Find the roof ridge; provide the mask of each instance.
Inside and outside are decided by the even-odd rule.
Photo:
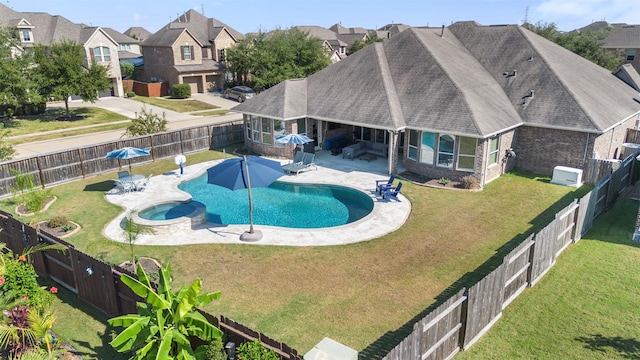
[[[474,113],[472,109],[469,105],[469,100],[464,91],[462,91],[457,82],[453,80],[446,68],[439,60],[438,56],[435,56],[431,50],[420,39],[417,35],[415,28],[409,28],[404,32],[408,31],[416,40],[419,44],[425,51],[431,55],[432,60],[436,63],[438,68],[445,75],[449,82],[459,95],[465,101],[462,101],[463,106],[465,107],[468,113],[473,115]],[[475,116],[470,116],[474,126],[477,133],[484,133],[481,129]],[[468,53],[469,51],[457,38],[453,32],[448,31],[448,35],[453,36]],[[471,54],[469,55],[479,63],[476,58],[476,57]],[[444,39],[444,33],[441,37],[441,39]],[[444,25],[442,31],[445,31]],[[481,63],[480,66],[484,67]]]
[[[390,114],[393,122],[396,128],[406,127],[406,123],[400,102],[400,100],[396,90],[395,84],[391,75],[391,71],[387,57],[382,43],[373,43],[374,48],[378,62],[383,87],[384,87],[388,105],[390,110]]]

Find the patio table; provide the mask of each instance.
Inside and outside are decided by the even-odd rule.
[[[142,181],[144,181],[145,177],[144,175],[136,174],[132,174],[130,175],[121,177],[118,179],[124,183],[127,182],[133,183],[135,188],[137,189]]]

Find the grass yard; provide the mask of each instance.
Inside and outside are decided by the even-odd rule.
[[[184,112],[188,112],[217,109],[219,107],[193,99],[173,99],[166,97],[154,97],[136,96],[129,99],[143,103],[161,107],[170,110],[183,113]]]
[[[65,130],[73,131],[80,127],[100,125],[99,131],[107,130],[115,123],[119,127],[125,127],[129,125],[130,119],[122,115],[96,107],[89,107],[71,108],[70,113],[74,116],[83,116],[82,120],[64,121],[55,120],[59,117],[65,115],[64,105],[50,109],[44,115],[19,117],[12,119],[6,127],[10,130],[9,137],[7,140],[29,142],[36,141],[33,137],[29,136],[22,139],[11,138],[42,132],[59,131],[65,131],[61,133],[58,132],[50,136],[56,137],[67,136]],[[98,131],[94,128],[92,132]]]
[[[580,242],[569,247],[559,257],[555,265],[535,287],[528,289],[507,307],[498,323],[482,338],[467,351],[457,356],[456,359],[494,359],[498,356],[507,359],[640,359],[640,286],[640,244],[631,240],[639,204],[631,200],[617,202],[615,208],[598,218],[593,227]]]
[[[197,277],[203,278],[205,291],[222,291],[222,298],[205,309],[213,314],[222,314],[288,344],[304,354],[326,335],[361,352],[361,359],[377,359],[383,356],[410,332],[413,321],[421,317],[438,301],[446,299],[456,289],[474,284],[493,268],[512,247],[547,224],[557,211],[575,198],[581,197],[588,189],[575,189],[549,184],[549,179],[525,174],[507,174],[487,185],[482,192],[449,191],[406,184],[402,192],[412,201],[412,212],[405,226],[393,233],[379,239],[356,244],[331,247],[291,247],[232,245],[194,245],[175,247],[136,247],[136,255],[154,257],[164,264],[171,262],[175,286],[190,282]],[[115,172],[51,188],[58,199],[40,218],[63,215],[82,226],[81,232],[66,239],[80,250],[111,263],[120,263],[128,258],[127,247],[102,237],[101,229],[122,210],[104,200],[104,193],[111,188]],[[105,328],[100,326],[84,333],[71,333],[61,324],[61,335],[88,353],[95,354],[105,346]],[[136,167],[135,173],[160,174],[177,168],[171,159]],[[187,155],[187,164],[223,157],[221,150]],[[60,323],[79,321],[79,312],[62,306],[58,315]],[[3,210],[13,212],[17,203],[2,199],[0,206]]]

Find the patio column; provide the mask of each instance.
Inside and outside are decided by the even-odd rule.
[[[388,174],[395,174],[397,171],[397,162],[398,132],[396,131],[389,130],[388,158]]]

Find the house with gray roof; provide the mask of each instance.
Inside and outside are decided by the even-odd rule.
[[[141,43],[144,65],[138,75],[139,80],[149,82],[168,82],[170,87],[176,84],[190,84],[193,93],[202,93],[210,91],[220,91],[224,86],[226,71],[226,66],[224,60],[226,50],[235,44],[245,36],[219,20],[206,17],[194,10],[189,10],[156,32]]]
[[[518,25],[482,26],[474,22],[457,22],[445,28],[409,28],[395,35],[385,42],[373,44],[307,78],[284,81],[232,109],[243,114],[246,126],[245,145],[262,155],[291,156],[281,144],[274,143],[275,136],[281,133],[303,133],[313,138],[318,149],[326,150],[332,140],[340,137],[384,146],[389,173],[395,173],[400,163],[407,170],[433,178],[443,177],[455,180],[471,174],[483,185],[497,178],[514,166],[540,174],[551,175],[556,165],[585,169],[591,158],[610,159],[619,157],[627,129],[636,127],[640,118],[640,96],[637,91],[605,69]]]
[[[142,42],[152,35],[152,33],[142,27],[131,27],[126,30],[122,33],[128,36],[138,40],[140,42]]]
[[[23,49],[34,47],[37,43],[45,46],[64,41],[72,41],[82,45],[85,49],[87,65],[93,61],[110,68],[108,73],[112,83],[112,89],[104,95],[124,96],[118,55],[118,42],[107,33],[102,27],[91,27],[81,24],[74,23],[59,15],[52,15],[42,12],[18,12],[0,3],[0,27],[16,29]]]
[[[620,56],[621,64],[630,64],[638,71],[640,71],[640,25],[632,25],[624,23],[609,23],[605,21],[598,21],[577,30],[578,32],[588,32],[609,31],[609,35],[603,40],[603,48],[610,52]]]

